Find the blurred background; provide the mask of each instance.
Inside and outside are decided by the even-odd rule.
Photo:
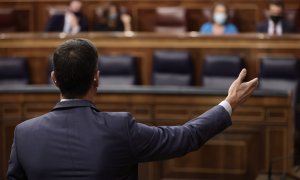
[[[181,158],[165,161],[141,164],[139,168],[139,178],[147,180],[170,179],[272,179],[299,179],[300,149],[299,63],[300,55],[300,0],[225,0],[221,1],[205,0],[74,0],[0,0],[0,179],[5,178],[14,128],[20,122],[47,112],[59,101],[58,91],[53,85],[50,78],[52,68],[52,53],[59,44],[70,38],[86,38],[91,40],[99,50],[99,68],[101,72],[99,95],[97,105],[102,111],[129,111],[141,122],[151,125],[176,125],[181,124],[205,111],[225,98],[229,86],[243,68],[248,70],[246,81],[259,76],[260,85],[252,98],[244,105],[236,110],[233,115],[233,126],[207,143],[202,149]]]

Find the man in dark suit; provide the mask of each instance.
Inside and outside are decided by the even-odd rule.
[[[69,4],[68,10],[67,10],[65,14],[60,14],[52,15],[49,20],[46,26],[45,31],[48,32],[63,32],[73,34],[75,34],[79,32],[86,31],[88,30],[88,24],[87,20],[83,15],[81,11],[82,9],[82,2],[78,0],[71,0]]]
[[[281,35],[285,33],[293,33],[295,32],[295,28],[294,24],[291,23],[286,20],[283,15],[284,9],[284,4],[282,0],[270,0],[268,10],[268,19],[263,22],[259,23],[257,27],[257,32],[266,33],[270,34],[271,35]]]
[[[99,83],[98,58],[97,50],[88,40],[74,39],[65,42],[56,49],[53,56],[54,70],[51,75],[53,81],[60,90],[61,94],[61,100],[49,113],[24,122],[16,126],[7,175],[8,179],[26,179],[33,180],[64,179],[81,180],[106,179],[104,180],[119,179],[137,180],[138,176],[138,162],[161,160],[182,156],[189,152],[199,149],[205,142],[231,125],[231,111],[247,99],[259,83],[257,78],[245,83],[242,82],[246,75],[246,70],[244,69],[230,87],[227,98],[219,104],[198,117],[180,126],[153,127],[138,123],[130,113],[124,112],[100,112],[93,103]]]

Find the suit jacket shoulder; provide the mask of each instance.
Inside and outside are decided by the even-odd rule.
[[[262,22],[261,22],[257,25],[256,30],[258,32],[264,33],[268,32],[268,21],[266,20]]]
[[[294,24],[293,23],[286,20],[285,20],[281,22],[283,23],[282,24],[283,32],[288,33],[292,33],[296,32],[296,28]]]
[[[63,31],[64,23],[65,19],[65,15],[63,14],[61,15],[54,15],[50,17],[45,28],[45,31],[48,32],[59,32]]]

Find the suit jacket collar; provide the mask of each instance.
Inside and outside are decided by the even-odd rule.
[[[282,29],[282,33],[286,33],[290,31],[289,26],[290,28],[290,23],[285,19],[283,19],[279,22],[281,22]],[[267,33],[268,32],[269,24],[269,20],[266,20],[264,24],[264,29]]]
[[[89,107],[97,111],[98,112],[100,112],[93,103],[87,100],[72,100],[68,101],[64,101],[57,103],[53,109],[50,111],[60,110],[76,108],[83,107]]]

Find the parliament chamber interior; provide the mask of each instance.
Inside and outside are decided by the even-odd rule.
[[[56,47],[68,39],[83,38],[91,40],[97,48],[99,55],[100,85],[96,99],[96,106],[102,111],[131,112],[138,122],[153,126],[171,126],[180,125],[201,114],[222,101],[227,96],[228,88],[244,67],[248,70],[246,81],[259,77],[259,86],[249,100],[235,110],[232,115],[232,126],[214,137],[198,150],[178,158],[139,164],[139,180],[166,180],[209,179],[213,180],[300,179],[300,102],[299,98],[300,22],[300,0],[271,1],[267,0],[224,0],[220,2],[207,0],[83,0],[80,15],[70,15],[71,19],[75,17],[77,24],[73,26],[73,21],[66,23],[67,12],[71,4],[69,0],[0,0],[0,179],[5,179],[16,125],[24,121],[49,112],[60,99],[59,89],[54,86],[50,77],[53,68],[52,55]],[[280,19],[272,18],[270,2],[275,2],[274,6],[282,8]],[[226,18],[216,17],[217,11],[223,8]],[[258,27],[265,21],[265,29]],[[58,17],[63,17],[62,25]],[[120,17],[115,17],[112,12]]]

